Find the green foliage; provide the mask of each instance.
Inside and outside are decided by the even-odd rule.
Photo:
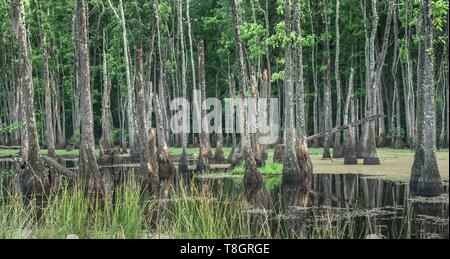
[[[265,48],[261,43],[261,39],[265,37],[266,33],[266,29],[261,24],[253,23],[244,23],[240,27],[242,39],[245,41],[247,46],[249,50],[249,57],[254,60],[258,58],[263,56],[265,53]]]
[[[9,125],[1,124],[0,125],[0,133],[12,133],[20,129],[23,126],[19,123],[13,123]]]
[[[284,80],[285,76],[285,72],[284,70],[282,71],[276,72],[272,74],[271,82],[273,83],[280,80],[280,81]]]
[[[316,96],[312,81],[317,78],[317,86],[321,93],[328,71],[334,73],[334,68],[325,66],[328,55],[325,46],[326,41],[330,41],[330,58],[334,64],[335,42],[335,2],[301,1],[301,19],[302,39],[294,33],[285,35],[284,0],[268,1],[266,10],[265,1],[240,1],[238,3],[241,38],[244,44],[246,63],[256,69],[259,84],[262,70],[268,68],[267,53],[271,68],[270,75],[273,97],[280,92],[285,76],[284,48],[289,39],[296,47],[302,46],[306,97]],[[75,24],[74,15],[75,7],[73,1],[24,1],[32,72],[38,131],[43,134],[43,119],[42,51],[40,47],[40,36],[42,32],[47,36],[48,46],[50,80],[53,94],[52,101],[57,101],[56,92],[60,94],[60,114],[64,121],[67,136],[72,135],[76,98],[79,94],[76,87]],[[160,70],[164,68],[164,81],[168,96],[173,97],[180,93],[181,59],[177,1],[159,0],[157,10],[153,9],[153,1],[137,0],[123,1],[131,63],[132,83],[135,79],[135,65],[134,48],[142,43],[143,50],[145,78],[158,85]],[[187,74],[188,94],[192,90],[194,74],[198,78],[197,49],[196,45],[201,39],[206,41],[206,77],[208,97],[215,95],[215,80],[218,75],[219,99],[228,98],[228,70],[236,77],[237,65],[229,1],[190,1],[190,20],[187,19],[187,1],[182,1]],[[122,29],[117,18],[106,0],[89,0],[88,4],[89,10],[89,44],[91,85],[95,136],[100,137],[101,114],[103,31],[106,35],[106,48],[108,64],[108,74],[112,82],[111,103],[112,127],[119,128],[119,122],[127,122],[126,114],[120,114],[126,106],[127,93]],[[364,20],[360,0],[341,1],[340,29],[341,33],[341,78],[347,81],[351,65],[355,70],[356,97],[363,99],[366,93],[365,77],[366,71],[365,35],[371,31],[371,2],[367,2],[367,20]],[[420,1],[398,0],[396,6],[396,17],[399,29],[399,54],[400,62],[397,73],[402,104],[404,100],[405,65],[407,56],[414,71],[418,65],[419,39],[417,34],[420,24]],[[17,41],[13,36],[11,20],[11,4],[7,1],[0,1],[0,49],[6,50],[0,58],[0,100],[2,104],[10,104],[16,95],[10,95],[13,85],[17,87],[18,52]],[[449,3],[445,0],[431,0],[434,30],[435,68],[447,47],[446,29]],[[158,14],[162,49],[163,68],[159,64],[159,43],[156,37],[153,47],[153,63],[149,72],[148,62],[154,10]],[[390,73],[394,43],[389,45],[383,77],[387,99],[393,94],[392,79]],[[381,44],[385,26],[388,2],[380,1],[378,11],[380,19],[376,42]],[[0,110],[1,121],[13,121],[8,116],[14,112],[12,107],[3,106]],[[19,129],[19,125],[2,125],[0,131],[7,133]],[[188,45],[188,22],[192,27],[193,46]],[[329,19],[329,32],[325,33],[323,14]],[[332,108],[336,107],[336,91],[332,91]],[[435,95],[438,106],[442,106],[441,92]],[[312,121],[312,109],[308,109],[307,120]],[[114,130],[113,139],[117,142],[120,133]],[[71,136],[70,142],[74,143],[79,140],[79,136]],[[390,101],[385,100],[385,109],[390,109]],[[335,79],[333,74],[330,79],[331,85],[335,85]],[[118,0],[111,0],[114,6],[118,7]],[[363,101],[360,105],[361,111],[366,108]],[[306,106],[312,108],[310,97]],[[267,28],[265,17],[266,13],[269,19]],[[412,81],[417,82],[415,70]],[[195,51],[191,57],[190,47]],[[245,96],[251,96],[250,92],[245,92]],[[193,68],[189,58],[194,60]],[[128,134],[125,129],[123,138]],[[437,77],[438,69],[434,69]]]
[[[258,169],[262,175],[267,176],[275,175],[279,175],[281,174],[283,169],[283,165],[276,163],[267,161],[262,167],[258,168]],[[240,165],[234,168],[232,172],[233,175],[243,175],[245,172],[245,166],[244,164],[240,164]]]
[[[386,139],[390,139],[392,140],[396,137],[397,133],[397,128],[395,126],[391,126],[391,128],[390,128],[386,137],[388,138]],[[404,129],[402,127],[400,130],[400,135],[403,139],[406,135],[406,133]]]
[[[69,144],[74,145],[79,144],[81,140],[81,135],[80,133],[76,133],[74,134],[73,134],[69,140]]]

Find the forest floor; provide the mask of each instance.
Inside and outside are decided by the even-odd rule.
[[[382,148],[378,149],[378,153],[381,160],[381,166],[365,166],[360,159],[358,165],[344,165],[343,159],[326,160],[322,159],[323,148],[310,148],[309,150],[314,168],[314,173],[319,174],[360,174],[388,180],[405,182],[410,180],[409,179],[414,158],[414,151],[407,149],[400,149]],[[444,181],[449,181],[449,149],[443,149],[436,152],[441,176]],[[281,174],[282,166],[272,162],[268,162],[267,165],[262,168],[263,174]],[[57,156],[78,156],[78,150],[68,152],[64,150],[57,150]],[[19,150],[0,150],[0,156],[11,155],[18,154]],[[171,155],[181,155],[183,149],[179,148],[170,148]],[[189,148],[187,153],[195,156],[198,154],[198,148]],[[273,154],[273,150],[269,150],[269,160],[272,161]],[[231,152],[231,148],[223,148],[226,155]],[[46,154],[47,150],[42,150],[42,154]],[[237,174],[239,174],[240,169],[236,169]]]

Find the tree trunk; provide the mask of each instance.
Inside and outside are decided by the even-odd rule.
[[[161,105],[159,99],[161,98],[156,94],[154,102],[156,110],[155,111],[157,127],[158,149],[157,153],[159,176],[160,181],[167,182],[174,179],[176,171],[172,158],[170,155],[168,148],[163,118],[162,119],[163,114],[161,110]]]
[[[366,87],[369,87],[368,92],[367,106],[366,110],[369,115],[376,115],[378,105],[377,104],[378,87],[377,82],[377,70],[375,54],[375,43],[378,27],[379,18],[377,6],[378,6],[377,0],[372,0],[372,30],[370,38],[370,80],[370,84]],[[380,163],[377,152],[376,140],[375,125],[375,121],[370,121],[366,127],[367,131],[367,137],[365,146],[365,150],[364,165],[379,165]]]
[[[285,149],[282,182],[284,183],[295,183],[300,189],[298,196],[300,200],[299,206],[306,206],[308,201],[309,192],[311,187],[313,169],[307,148],[307,141],[302,128],[298,138],[296,131],[294,119],[294,109],[295,103],[293,94],[292,71],[292,39],[290,35],[292,31],[291,16],[291,0],[285,0],[285,33],[288,40],[285,47],[285,81],[284,79],[286,101],[285,124],[286,138]],[[297,27],[301,25],[300,16],[298,13],[294,17],[294,23]],[[300,8],[300,0],[294,0],[294,8],[296,9]],[[299,54],[298,49],[295,54]],[[297,59],[302,58],[297,55]],[[300,96],[300,98],[304,98],[304,96]]]
[[[303,62],[303,48],[301,40],[295,44],[295,51],[296,62],[295,66],[296,70],[296,75],[295,79],[296,85],[295,93],[296,105],[296,129],[298,137],[302,137],[306,136],[306,130],[305,107],[305,92],[304,85]],[[294,30],[296,35],[298,39],[302,38],[301,20],[302,16],[300,2],[295,0],[294,11]]]
[[[351,164],[356,164],[358,163],[357,159],[353,139],[353,127],[348,127],[344,133],[344,144],[343,155],[345,159],[344,163],[348,165]],[[354,96],[353,94],[354,90],[354,69],[352,65],[350,74],[346,100],[345,105],[343,119],[343,125],[348,124],[349,120],[349,113],[350,105]]]
[[[336,20],[335,24],[336,28],[336,46],[335,69],[336,91],[337,102],[336,110],[336,126],[341,126],[341,116],[342,102],[341,100],[342,96],[341,92],[340,65],[340,30],[339,26],[340,12],[340,1],[338,0],[336,2]],[[341,144],[341,135],[339,131],[335,136],[333,154],[333,158],[342,158],[343,154]]]
[[[218,129],[221,131],[216,133],[216,148],[214,158],[215,163],[222,163],[226,161],[226,159],[223,151],[224,139],[222,129]],[[219,96],[219,81],[218,74],[216,74],[216,90],[215,88],[216,93],[216,97],[218,100]]]
[[[411,52],[411,34],[410,30],[409,25],[405,27],[406,47],[406,76],[405,95],[406,117],[407,125],[406,123],[407,129],[407,143],[411,148],[415,148],[415,120],[414,115],[415,109],[414,96],[413,75],[412,71]],[[412,9],[411,2],[407,0],[406,16],[406,20],[408,24],[410,21],[410,15],[408,10]]]
[[[140,173],[138,176],[138,181],[143,185],[143,190],[148,191],[151,193],[155,193],[158,189],[159,182],[157,169],[153,163],[155,154],[151,152],[151,145],[150,132],[146,122],[147,118],[144,83],[143,72],[142,51],[140,47],[136,47],[135,51],[136,63],[136,83],[138,107],[139,112],[138,121],[138,128],[141,141],[140,148]]]
[[[435,117],[434,85],[433,62],[433,29],[431,9],[431,4],[429,0],[422,0],[420,6],[421,13],[420,14],[421,19],[420,30],[420,46],[422,49],[420,57],[420,72],[421,82],[419,90],[418,117],[417,142],[415,155],[410,184],[410,188],[412,196],[440,196],[443,192],[443,187],[438,167],[435,151],[436,138]]]
[[[44,168],[43,163],[39,154],[40,150],[36,125],[34,102],[33,101],[32,70],[30,62],[29,52],[27,40],[27,33],[24,14],[24,7],[21,0],[15,0],[11,2],[13,14],[12,17],[13,31],[19,43],[19,75],[22,94],[23,121],[26,134],[21,136],[26,138],[21,140],[27,144],[22,145],[22,156],[23,160],[20,169],[19,180],[24,201],[26,205],[34,199],[38,206],[43,206],[47,198],[47,193],[49,189],[48,179],[44,175]]]
[[[234,114],[234,108],[232,111],[228,111],[231,115],[231,119],[230,123],[232,126],[232,150],[229,155],[228,160],[229,161],[236,161],[235,156],[237,152],[237,142],[236,127],[236,122]],[[229,57],[228,60],[228,79],[230,96],[228,96],[234,100],[235,96],[235,80],[233,75],[231,71]]]
[[[97,198],[101,199],[105,198],[106,192],[102,177],[98,166],[96,157],[93,124],[93,115],[91,99],[90,74],[89,52],[87,19],[86,14],[86,6],[84,0],[77,0],[76,5],[78,24],[77,22],[78,29],[79,61],[78,69],[80,69],[79,74],[80,75],[79,82],[81,114],[81,141],[79,163],[80,173],[84,181],[86,195],[91,198]]]
[[[399,57],[398,30],[398,26],[397,9],[398,8],[394,7],[393,21],[394,41],[394,51],[393,64],[391,70],[394,86],[394,94],[395,98],[394,102],[395,108],[395,115],[396,113],[395,120],[396,121],[395,128],[395,135],[392,140],[392,143],[395,148],[403,148],[404,144],[401,134],[401,128],[402,130],[401,121],[401,112],[399,84],[398,77],[397,77]],[[390,125],[393,126],[395,125]]]
[[[187,74],[186,61],[185,42],[184,41],[185,39],[183,21],[183,8],[182,1],[178,0],[178,22],[181,50],[181,73],[182,93],[182,97],[187,100],[187,85],[186,78]],[[188,172],[187,149],[188,145],[188,133],[183,131],[182,136],[182,146],[183,150],[181,158],[179,165],[179,174],[187,178]]]
[[[332,109],[331,90],[330,73],[331,65],[330,46],[329,23],[329,19],[325,13],[326,5],[324,0],[322,14],[324,22],[325,27],[326,43],[326,76],[325,81],[326,79],[324,90],[324,98],[323,102],[324,108],[324,122],[325,130],[332,129]],[[331,159],[330,146],[330,139],[327,135],[324,139],[324,146],[323,159]]]
[[[103,79],[102,102],[102,136],[100,140],[100,146],[101,152],[100,156],[107,155],[111,155],[112,141],[111,135],[110,114],[110,102],[111,82],[108,76],[107,58],[106,47],[107,46],[106,41],[105,29],[103,32]]]
[[[55,159],[55,143],[53,126],[52,109],[52,101],[51,91],[49,83],[49,74],[48,61],[47,42],[45,32],[41,32],[41,47],[43,63],[42,72],[44,89],[45,93],[45,118],[46,132],[47,142],[48,156]]]
[[[120,24],[122,28],[123,44],[125,63],[126,78],[127,88],[127,107],[129,142],[130,152],[132,156],[137,156],[138,152],[136,137],[137,128],[136,130],[135,106],[135,92],[134,85],[131,78],[131,64],[128,43],[128,38],[125,18],[122,0],[119,0],[119,11],[117,12],[116,8],[112,5],[111,0],[108,0],[109,4]]]
[[[314,90],[313,109],[313,126],[314,134],[317,134],[319,131],[319,121],[318,116],[319,118],[318,105],[319,92],[318,83],[317,73],[316,62],[316,52],[317,44],[315,41],[314,44],[311,48],[311,66],[313,81]],[[308,1],[308,13],[311,29],[311,33],[313,34],[315,33],[313,16],[312,15],[311,5],[311,1]],[[313,146],[315,147],[319,147],[319,141],[317,138],[314,142]]]
[[[199,55],[199,72],[200,94],[200,102],[199,106],[201,107],[201,123],[200,150],[199,157],[197,165],[197,171],[204,172],[208,172],[210,168],[210,145],[208,124],[205,107],[203,105],[206,99],[205,62],[205,44],[203,40],[201,40],[198,47]]]
[[[240,94],[241,98],[245,98],[245,94],[247,87],[248,75],[247,66],[245,61],[244,50],[244,45],[241,39],[241,36],[239,28],[239,24],[238,5],[237,0],[230,0],[231,11],[234,40],[238,65],[238,81],[240,90]],[[243,158],[242,154],[245,154],[245,150],[249,148],[249,143],[247,121],[247,117],[245,112],[239,111],[243,113],[243,116],[240,116],[240,124],[243,131],[241,134],[241,144],[239,152],[236,152],[234,164],[238,164],[241,159]]]

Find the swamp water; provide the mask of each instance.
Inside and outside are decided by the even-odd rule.
[[[418,239],[449,239],[448,220],[448,182],[444,183],[446,194],[438,198],[429,199],[423,198],[410,198],[408,183],[389,181],[374,177],[349,174],[314,174],[312,189],[308,195],[310,199],[306,208],[300,206],[305,196],[296,184],[282,184],[280,177],[269,177],[264,179],[264,184],[244,185],[241,176],[232,176],[225,172],[207,175],[193,175],[190,180],[192,185],[198,190],[195,195],[186,199],[198,200],[201,204],[205,196],[223,201],[226,196],[226,206],[240,210],[238,215],[244,215],[248,222],[247,231],[240,231],[230,234],[229,238],[341,238],[357,239],[361,238]],[[9,193],[16,187],[14,162],[3,161],[0,165],[0,206],[6,206]],[[235,224],[241,220],[221,218],[228,215],[220,209],[204,206],[204,210],[211,209],[211,214],[224,213],[210,217],[210,224]],[[115,186],[136,170],[132,166],[116,167],[106,169],[114,171]],[[171,204],[176,202],[172,195],[168,195],[160,204],[160,213],[169,215],[181,212],[173,212]],[[77,161],[67,161],[67,167],[77,167]],[[202,234],[194,238],[203,238]],[[181,237],[191,237],[180,234]],[[233,207],[235,203],[241,205]]]

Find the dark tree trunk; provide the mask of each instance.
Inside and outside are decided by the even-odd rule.
[[[204,172],[209,171],[210,167],[210,158],[211,160],[210,151],[210,143],[208,129],[208,123],[206,115],[206,110],[203,109],[203,104],[206,99],[206,92],[205,69],[205,45],[203,40],[201,40],[198,47],[199,53],[199,72],[200,92],[201,96],[200,98],[200,102],[199,106],[201,107],[201,123],[200,146],[200,150],[199,157],[197,165],[197,171]]]
[[[422,49],[420,56],[420,60],[421,84],[418,90],[419,96],[417,140],[416,150],[410,184],[410,191],[413,196],[440,196],[443,192],[443,187],[438,167],[435,151],[436,138],[435,117],[434,85],[433,68],[433,29],[431,9],[431,4],[429,0],[422,0],[420,6],[421,14],[420,35],[420,45]]]

